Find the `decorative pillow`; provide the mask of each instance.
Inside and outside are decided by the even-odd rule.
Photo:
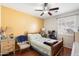
[[[28,37],[23,35],[21,35],[16,38],[17,42],[21,42],[28,41]]]

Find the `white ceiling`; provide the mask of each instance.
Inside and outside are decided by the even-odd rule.
[[[57,15],[68,12],[74,11],[79,9],[79,3],[50,3],[48,4],[49,8],[59,7],[59,9],[57,13],[53,11],[50,12],[54,15],[50,16],[47,14],[47,13],[42,16],[39,15],[43,12],[37,11],[34,10],[37,9],[42,9],[43,5],[43,3],[3,3],[2,5],[6,6],[10,8],[13,8],[19,11],[20,11],[31,14],[32,15],[37,16],[43,18],[51,17]]]

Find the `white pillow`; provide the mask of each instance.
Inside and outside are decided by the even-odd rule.
[[[39,34],[34,34],[35,37],[37,37],[41,38],[41,35]]]
[[[28,37],[31,39],[37,39],[42,38],[40,34],[28,34]]]

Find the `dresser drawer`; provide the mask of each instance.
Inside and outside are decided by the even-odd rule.
[[[5,54],[11,52],[15,50],[15,40],[8,39],[6,40],[1,40],[1,54]]]

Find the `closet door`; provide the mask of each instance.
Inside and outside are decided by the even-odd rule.
[[[76,16],[69,16],[65,17],[62,17],[58,19],[58,35],[62,36],[64,40],[64,46],[70,48],[71,48],[73,43],[74,37],[74,33],[76,30]]]
[[[76,32],[75,35],[75,42],[79,42],[79,32]]]

